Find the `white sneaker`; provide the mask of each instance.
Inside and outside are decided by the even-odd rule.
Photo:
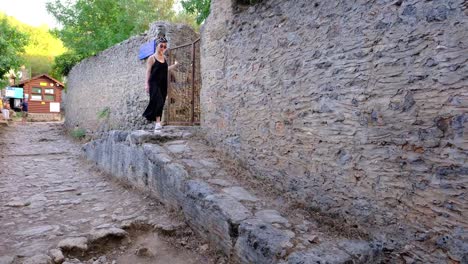
[[[156,123],[154,130],[154,133],[158,133],[161,132],[162,128],[161,124],[160,123]]]

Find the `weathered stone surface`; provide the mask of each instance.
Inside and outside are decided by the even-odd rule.
[[[244,188],[237,186],[232,187],[224,188],[223,191],[224,192],[236,199],[240,201],[248,201],[253,202],[258,201],[258,198],[257,198],[251,194],[246,190]]]
[[[59,264],[63,263],[65,259],[63,254],[61,250],[59,249],[51,249],[49,252],[50,257],[51,257],[53,262]]]
[[[185,223],[173,223],[169,222],[163,223],[165,222],[161,223],[158,223],[153,225],[154,229],[160,233],[166,235],[174,235],[177,231],[186,226]]]
[[[38,236],[43,235],[47,233],[52,233],[52,231],[56,231],[61,227],[54,225],[44,225],[42,226],[38,226],[34,227],[24,230],[17,232],[18,235],[25,236]]]
[[[109,139],[113,141],[114,143],[121,142],[125,141],[127,139],[129,132],[120,130],[115,130],[113,131],[109,131],[108,135]]]
[[[240,160],[260,179],[268,181],[285,194],[311,208],[342,214],[379,237],[394,237],[401,247],[413,240],[419,230],[427,231],[437,229],[446,236],[467,225],[465,198],[461,194],[468,182],[466,167],[468,156],[466,139],[468,131],[466,110],[468,79],[467,59],[468,35],[465,1],[345,1],[262,1],[246,7],[233,0],[212,0],[211,12],[202,29],[202,87],[201,92],[202,124],[210,142]],[[449,257],[436,258],[429,245],[419,245],[426,250],[422,257],[425,262],[449,262]],[[431,234],[433,240],[439,235]]]
[[[172,163],[163,167],[162,173],[159,177],[155,182],[158,182],[157,187],[158,191],[166,202],[174,206],[182,204],[183,196],[183,189],[184,183],[189,177],[188,173],[182,165],[176,163]],[[153,175],[153,177],[157,177],[159,175]]]
[[[199,161],[202,165],[210,169],[215,169],[219,168],[219,166],[216,162],[216,161],[211,160],[207,160],[203,159]]]
[[[72,259],[68,259],[64,262],[62,263],[65,264],[82,264],[84,263],[79,260],[74,258]]]
[[[63,250],[70,251],[77,250],[85,252],[88,248],[88,239],[85,237],[74,237],[72,238],[67,238],[63,240],[62,240],[58,243],[58,247]]]
[[[118,244],[119,240],[111,239],[89,243],[85,237],[92,230],[107,230],[114,227],[119,227],[125,219],[129,219],[136,230],[147,230],[149,233],[139,232],[132,238],[132,242],[146,240],[150,234],[151,245],[158,245],[158,261],[170,260],[183,263],[186,258],[191,263],[215,263],[211,259],[204,257],[190,249],[172,248],[167,241],[158,239],[154,234],[153,226],[160,224],[168,224],[162,228],[169,233],[180,223],[164,220],[169,217],[167,209],[158,202],[147,195],[107,177],[108,173],[113,170],[120,173],[128,173],[127,166],[140,157],[132,151],[126,155],[118,153],[126,147],[130,147],[125,137],[115,141],[106,137],[88,145],[93,153],[93,162],[87,162],[82,159],[81,144],[69,138],[61,123],[34,123],[22,124],[18,123],[0,132],[0,149],[13,155],[0,155],[0,164],[9,164],[0,171],[0,263],[21,264],[27,258],[46,253],[52,258],[59,256],[60,249],[52,250],[63,240],[60,245],[63,249],[63,255],[82,258],[84,261],[66,259],[68,263],[92,263],[96,254],[106,255],[109,260],[101,264],[122,263],[141,263],[137,260],[127,260],[124,255],[133,256],[134,252],[126,243]],[[29,206],[20,208],[3,206],[10,200],[31,201]],[[181,234],[189,240],[195,239],[184,226]],[[139,170],[150,168],[135,164],[135,173],[142,179],[144,174],[139,175]],[[132,145],[144,154],[143,145]],[[97,237],[106,237],[107,231],[100,235],[96,231]],[[94,166],[95,162],[108,168]],[[197,242],[191,241],[186,245],[191,246]],[[126,134],[115,131],[111,134]],[[49,141],[40,141],[45,137]],[[57,258],[55,263],[61,263]]]
[[[311,264],[319,262],[322,263],[336,264],[355,263],[378,263],[380,262],[378,257],[368,243],[361,241],[357,241],[345,240],[347,241],[342,241],[337,244],[329,242],[317,245],[312,248],[302,252],[294,252],[288,257],[287,264]]]
[[[129,133],[126,140],[127,141],[131,144],[137,145],[141,145],[141,144],[153,142],[154,143],[163,142],[180,138],[180,135],[179,135],[175,133],[168,133],[166,132],[156,133],[143,130],[137,130]]]
[[[277,229],[270,224],[258,219],[249,219],[242,222],[239,227],[239,235],[235,247],[235,258],[241,263],[258,263],[260,264],[275,263],[287,254],[287,250],[294,245],[289,241],[294,237],[294,232]]]
[[[0,256],[0,264],[12,264],[14,260],[14,257],[8,256]]]
[[[205,183],[200,181],[188,181],[186,185],[184,193],[186,198],[183,205],[183,210],[190,225],[202,236],[227,255],[229,255],[233,246],[233,242],[237,238],[238,230],[238,226],[241,221],[251,216],[250,211],[237,201],[229,196],[223,195],[215,194],[214,190]]]
[[[145,153],[150,159],[151,161],[156,162],[161,160],[158,158],[151,159],[150,157],[155,154],[163,154],[167,152],[163,147],[157,144],[146,143],[142,145]]]
[[[221,179],[209,179],[208,182],[210,183],[224,187],[230,186],[233,184],[229,182],[229,181]]]
[[[288,220],[286,218],[282,217],[278,211],[274,210],[263,210],[255,213],[255,216],[260,219],[267,223],[276,223],[287,224],[288,222]]]
[[[24,259],[23,264],[52,264],[52,259],[48,256],[43,254],[39,254],[28,258]]]
[[[136,167],[132,171],[132,176],[123,176],[133,184],[139,184],[147,174],[149,182],[144,186],[159,197],[161,202],[178,210],[182,208],[186,221],[193,230],[218,250],[242,263],[256,262],[263,263],[284,259],[291,249],[292,245],[291,239],[296,236],[291,230],[283,229],[291,226],[288,220],[275,210],[261,210],[257,212],[254,219],[252,213],[240,201],[247,202],[249,207],[264,206],[264,202],[252,195],[243,188],[239,186],[215,189],[198,176],[193,165],[203,164],[196,157],[199,153],[191,153],[191,158],[180,157],[181,164],[177,163],[176,155],[170,156],[166,147],[173,145],[180,145],[181,142],[171,143],[161,143],[164,147],[147,144],[126,144],[122,142],[116,144],[106,140],[98,141],[94,149],[104,152],[98,156],[85,152],[89,159],[98,158],[99,166],[117,167],[123,164],[127,167]],[[135,219],[139,213],[123,215],[123,208],[118,208],[111,217],[115,222],[123,221],[121,226],[126,229],[134,226],[135,220],[127,221],[127,219]],[[174,235],[180,226],[171,224],[153,224],[153,221],[145,221],[145,227],[153,228],[167,235]],[[215,186],[232,185],[236,184],[219,178],[207,180]],[[100,158],[114,155],[116,147],[121,148],[126,153],[121,153],[122,157],[114,159]],[[215,170],[217,165],[214,160],[204,164]],[[301,229],[303,233],[308,230],[307,224],[311,222],[304,221],[305,228]],[[307,245],[320,242],[314,238],[312,242],[306,241]],[[219,177],[222,173],[214,173],[212,177]],[[294,250],[305,250],[307,246],[303,246]],[[130,171],[122,171],[124,175]],[[111,227],[104,224],[103,228]],[[142,161],[148,165],[142,166]],[[324,240],[331,239],[324,236]],[[297,239],[306,239],[302,236]]]
[[[94,243],[99,241],[100,240],[108,238],[118,238],[120,239],[125,237],[129,234],[124,230],[119,228],[113,228],[103,229],[99,229],[91,232],[89,235],[89,242],[90,242]]]
[[[173,153],[178,154],[182,153],[188,150],[188,147],[184,144],[172,144],[167,147],[169,151]]]
[[[32,203],[29,201],[22,201],[15,200],[11,201],[5,204],[5,206],[12,207],[24,207],[29,205]]]
[[[182,196],[182,191],[183,181],[188,178],[188,173],[182,165],[174,162],[165,149],[158,145],[146,143],[147,142],[158,142],[162,135],[156,135],[143,131],[129,133],[126,142],[112,143],[112,141],[98,140],[89,143],[84,147],[85,155],[90,159],[94,161],[108,172],[120,178],[123,178],[141,187],[146,188],[153,192],[163,200],[168,206],[178,207]],[[168,138],[176,138],[179,136],[169,135],[162,136]],[[134,142],[129,145],[127,142]]]

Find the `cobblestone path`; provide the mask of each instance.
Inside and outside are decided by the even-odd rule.
[[[157,201],[147,197],[143,194],[103,176],[80,156],[80,145],[64,134],[62,123],[30,123],[25,125],[15,124],[8,127],[0,127],[0,263],[48,263],[48,258],[54,259],[53,249],[59,248],[59,243],[66,258],[55,262],[81,263],[213,263],[208,254],[207,245],[200,245],[182,221],[178,222]],[[76,241],[67,246],[63,241],[71,238],[84,238],[89,248],[85,251]],[[70,250],[69,255],[65,250]]]

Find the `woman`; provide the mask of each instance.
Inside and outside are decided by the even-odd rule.
[[[2,108],[2,113],[5,120],[10,120],[10,106],[8,102],[6,103],[5,104],[3,110]]]
[[[23,125],[26,121],[28,116],[28,102],[27,98],[24,98],[24,99],[20,106],[22,113],[22,123]]]
[[[162,37],[157,40],[156,52],[148,58],[147,62],[146,85],[145,89],[150,96],[150,101],[143,115],[148,121],[156,121],[155,125],[154,132],[160,132],[162,128],[161,123],[161,118],[167,94],[168,76],[168,70],[173,70],[178,64],[177,60],[174,65],[168,66],[164,53],[167,48],[167,42],[166,38]]]
[[[3,119],[3,101],[1,97],[0,98],[0,119]]]

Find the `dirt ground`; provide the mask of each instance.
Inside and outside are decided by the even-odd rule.
[[[197,239],[179,216],[167,211],[158,201],[113,180],[98,171],[80,156],[80,144],[65,134],[62,123],[14,123],[9,126],[0,128],[0,263],[40,263],[38,255],[48,254],[51,249],[57,248],[58,243],[64,239],[88,236],[100,231],[112,228],[123,228],[128,234],[124,237],[109,237],[90,244],[90,250],[77,255],[65,254],[65,263],[170,263],[174,264],[191,263],[224,263],[225,259],[214,254],[208,246]]]

